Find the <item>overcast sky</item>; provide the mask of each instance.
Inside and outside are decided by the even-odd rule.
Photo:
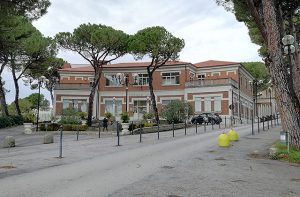
[[[104,24],[123,31],[129,34],[133,34],[146,27],[155,26],[163,26],[175,36],[185,40],[185,47],[180,54],[180,60],[195,63],[208,60],[218,60],[244,62],[245,61],[262,61],[257,52],[259,47],[251,43],[247,29],[244,24],[236,21],[235,16],[231,13],[226,12],[223,8],[216,5],[215,0],[121,0],[51,0],[52,5],[48,8],[48,13],[38,20],[33,23],[45,36],[53,36],[57,33],[66,31],[71,32],[82,23],[91,23]],[[71,63],[87,63],[78,55],[74,53],[62,50],[59,54],[60,57]],[[14,90],[10,74],[6,72],[4,75],[6,82],[6,88],[11,90],[6,97],[9,104],[14,98]],[[134,61],[132,56],[128,55],[117,60],[117,62],[127,62]],[[21,89],[20,98],[25,97],[31,93],[26,87]],[[44,90],[44,94],[48,93]]]

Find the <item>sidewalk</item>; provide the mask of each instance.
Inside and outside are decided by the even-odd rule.
[[[161,168],[158,172],[112,194],[110,197],[121,196],[189,196],[209,196],[213,197],[218,196],[253,196],[258,197],[273,196],[300,196],[300,165],[287,163],[268,159],[268,149],[279,137],[280,127],[276,127],[271,130],[262,132],[258,134],[242,137],[238,142],[234,142],[230,148],[223,148],[215,147],[208,151],[190,156],[190,159],[178,162],[174,165]]]

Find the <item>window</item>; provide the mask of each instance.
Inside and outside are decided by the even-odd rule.
[[[87,101],[84,99],[63,99],[63,109],[73,108],[78,110],[79,111],[83,112],[87,112]]]
[[[220,76],[220,72],[214,72],[213,71],[212,76]]]
[[[117,78],[116,74],[105,74],[106,82],[106,86],[121,86],[120,80]]]
[[[235,73],[235,71],[227,71],[227,75],[234,75]]]
[[[195,112],[201,112],[201,98],[200,97],[196,97],[195,100]]]
[[[211,110],[211,97],[205,97],[204,100],[204,111],[206,112],[210,112]]]
[[[165,85],[175,85],[180,84],[180,80],[179,76],[180,76],[179,72],[173,72],[169,73],[162,73],[162,84]]]
[[[122,113],[122,101],[120,100],[115,100],[115,107],[113,101],[114,100],[105,100],[105,112],[109,112],[116,116],[117,116]],[[114,106],[115,108],[115,109],[113,108]]]
[[[204,80],[205,78],[205,74],[202,74],[198,75],[198,80]]]
[[[214,96],[214,111],[216,111],[220,112],[221,110],[221,97],[220,96],[216,96],[215,98]]]
[[[138,74],[138,80],[134,79],[134,83],[138,82],[137,83],[137,84],[134,85],[141,85],[139,86],[145,85],[149,85],[149,79],[148,74]]]
[[[178,100],[180,99],[173,99],[169,100],[162,100],[162,106],[165,106],[172,102],[173,101]]]
[[[147,113],[147,101],[143,100],[137,100],[135,101],[134,102],[134,113],[142,114]]]

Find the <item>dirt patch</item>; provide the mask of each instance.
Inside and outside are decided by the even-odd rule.
[[[294,178],[290,179],[291,181],[296,182],[300,182],[300,178],[296,179],[297,178]]]
[[[217,151],[214,150],[213,150],[206,151],[209,153],[213,153]]]
[[[181,196],[175,195],[169,195],[166,197],[179,197]]]
[[[2,165],[4,166],[0,166],[0,168],[6,169],[10,169],[17,168],[15,166],[11,165]]]
[[[233,180],[230,182],[247,182],[247,181],[239,179],[237,180]]]
[[[176,167],[170,166],[162,166],[163,169],[172,169]]]
[[[267,158],[267,155],[265,154],[256,153],[252,153],[247,155],[250,157],[256,159],[263,159]]]
[[[227,160],[223,157],[218,157],[213,160]]]

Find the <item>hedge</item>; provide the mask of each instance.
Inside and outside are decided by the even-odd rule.
[[[2,116],[4,117],[0,117],[0,128],[4,128],[13,126],[18,125],[19,125],[23,124],[23,120],[22,116]]]

